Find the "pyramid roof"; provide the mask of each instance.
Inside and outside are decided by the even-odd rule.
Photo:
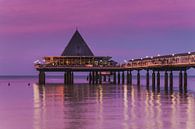
[[[62,56],[94,56],[94,55],[83,38],[82,37],[78,30],[76,30],[68,44],[61,55]]]

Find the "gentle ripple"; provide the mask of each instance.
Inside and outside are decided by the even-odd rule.
[[[164,92],[163,87],[160,93],[154,92],[147,90],[145,86],[141,86],[139,87],[135,85],[131,86],[123,85],[107,85],[107,84],[92,86],[85,84],[77,84],[73,86],[65,86],[61,84],[51,84],[44,86],[40,86],[34,83],[37,79],[26,79],[22,78],[11,82],[11,86],[7,86],[4,79],[1,79],[0,90],[0,129],[74,129],[195,129],[195,102],[194,91],[186,94],[180,94],[177,90],[172,93],[173,94]],[[26,82],[30,82],[32,85],[28,87]]]

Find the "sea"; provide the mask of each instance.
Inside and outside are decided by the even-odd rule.
[[[86,77],[82,76],[75,77],[75,81],[74,85],[63,85],[63,77],[47,77],[47,85],[37,85],[38,79],[36,76],[7,76],[3,77],[0,77],[0,129],[195,129],[195,76],[188,76],[188,93],[179,93],[178,83],[179,81],[177,76],[174,77],[174,88],[173,92],[164,92],[163,77],[161,79],[161,88],[160,92],[154,91],[146,88],[146,82],[145,77],[141,77],[141,86],[136,86],[136,77],[133,78],[133,85],[114,85],[107,82],[100,85],[89,85],[86,80]]]

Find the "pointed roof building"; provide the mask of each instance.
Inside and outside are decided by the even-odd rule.
[[[94,56],[94,55],[84,40],[81,35],[78,31],[79,30],[76,30],[68,44],[61,55],[62,56]]]

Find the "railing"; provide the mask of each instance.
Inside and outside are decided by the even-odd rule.
[[[124,66],[118,65],[114,65],[116,66],[110,65],[104,65],[106,66],[102,65],[91,65],[93,66],[85,65],[51,65],[43,64],[39,64],[34,66],[37,68],[120,68]]]
[[[88,64],[76,65],[55,65],[41,64],[35,65],[37,69],[38,68],[127,68],[131,69],[142,68],[156,67],[171,66],[195,66],[195,51],[194,53],[178,54],[174,55],[160,56],[150,58],[146,58],[131,60],[128,63],[120,65],[92,65]]]
[[[190,65],[195,65],[195,54],[185,54],[187,55],[177,56],[172,55],[165,57],[164,56],[160,57],[161,56],[152,58],[138,59],[129,61],[127,64],[123,64],[124,67],[133,68],[145,68],[149,67],[170,66],[179,66],[183,65],[188,66],[186,65],[192,66]]]

